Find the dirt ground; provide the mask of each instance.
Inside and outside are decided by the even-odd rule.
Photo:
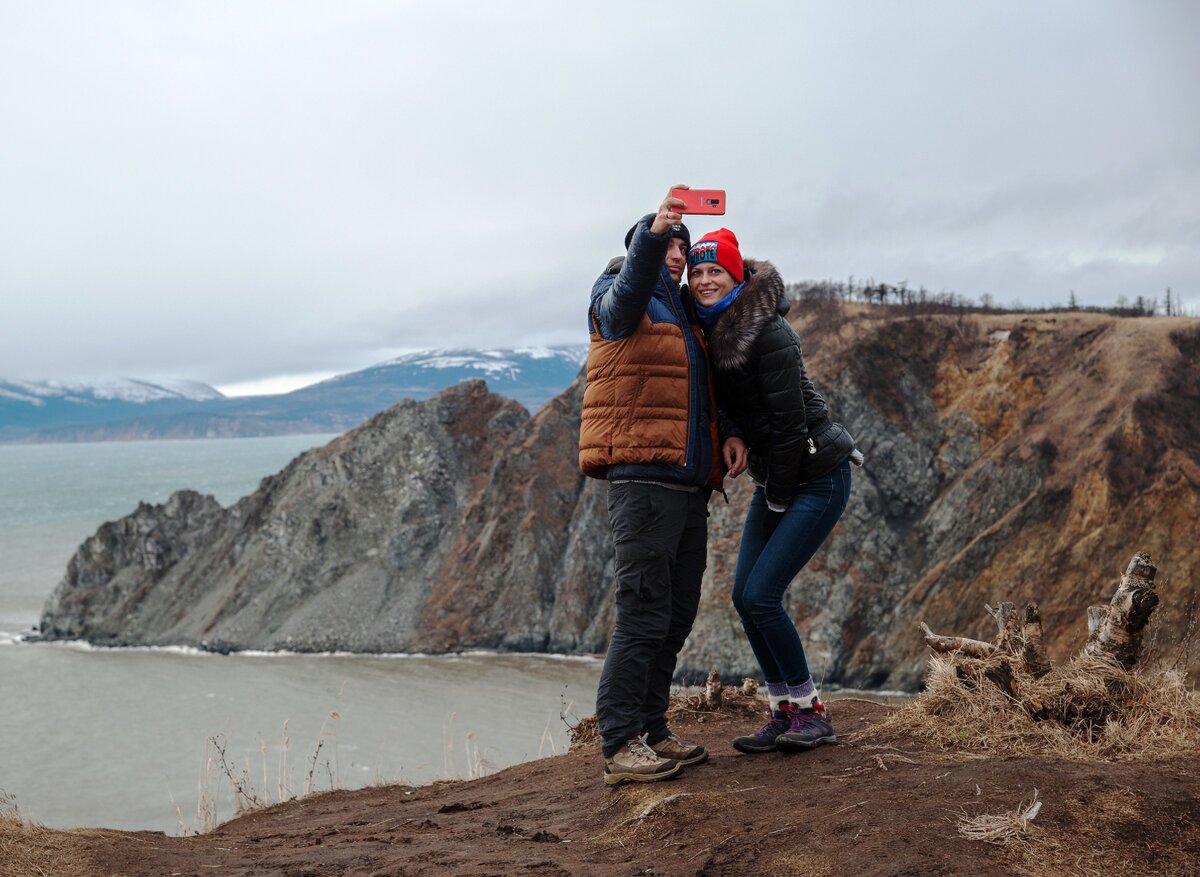
[[[928,877],[936,875],[1200,875],[1200,752],[1151,763],[1083,763],[1043,757],[974,757],[923,748],[903,739],[863,739],[862,730],[883,719],[892,708],[863,700],[843,700],[830,707],[842,743],[799,754],[741,755],[730,746],[731,737],[756,730],[760,718],[742,701],[717,714],[678,709],[675,732],[708,747],[711,759],[671,781],[610,789],[602,784],[599,752],[592,744],[563,755],[520,765],[477,780],[328,792],[244,815],[203,836],[180,838],[145,832],[92,831],[58,832],[26,826],[24,838],[0,832],[0,875],[227,875],[233,877],[352,875],[475,877],[494,875],[629,877],[636,875],[766,875]],[[1012,816],[1032,802],[1035,792],[1043,806],[1016,843],[999,845],[960,836],[959,823],[981,815]]]

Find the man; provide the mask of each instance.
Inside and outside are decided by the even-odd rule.
[[[586,475],[609,480],[608,505],[616,555],[616,620],[597,693],[597,713],[607,785],[663,780],[708,757],[703,747],[687,744],[670,732],[665,714],[677,657],[695,619],[706,560],[707,501],[712,490],[721,488],[723,472],[713,398],[702,336],[690,317],[679,285],[686,269],[690,235],[678,211],[685,203],[668,195],[655,214],[646,215],[626,235],[627,257],[614,259],[593,286],[589,316],[590,345],[580,438],[580,467]],[[745,444],[733,437],[728,442],[724,461],[739,473],[745,464]]]

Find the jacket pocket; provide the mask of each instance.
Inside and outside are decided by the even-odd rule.
[[[820,433],[810,434],[808,443],[805,450],[805,458],[801,464],[799,482],[805,482],[824,475],[848,458],[855,446],[855,439],[841,423],[831,421]]]

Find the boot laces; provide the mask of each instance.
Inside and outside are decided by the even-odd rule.
[[[780,726],[788,723],[787,718],[776,717],[773,711],[768,720],[759,730],[755,736],[766,736],[773,732],[777,732]]]
[[[644,740],[639,739],[630,740],[627,745],[631,754],[636,758],[647,760],[651,762],[657,762],[662,760]]]
[[[822,725],[828,721],[826,706],[814,698],[811,707],[806,709],[797,709],[792,712],[792,729],[801,730],[816,725]]]

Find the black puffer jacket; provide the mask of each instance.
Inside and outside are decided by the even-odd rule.
[[[748,278],[745,288],[708,333],[708,352],[714,370],[718,402],[739,428],[750,451],[750,475],[764,486],[769,504],[786,507],[800,485],[826,473],[846,459],[810,454],[809,437],[820,436],[830,426],[828,406],[806,373],[799,339],[785,318],[789,308],[782,279],[771,262],[745,260]]]

